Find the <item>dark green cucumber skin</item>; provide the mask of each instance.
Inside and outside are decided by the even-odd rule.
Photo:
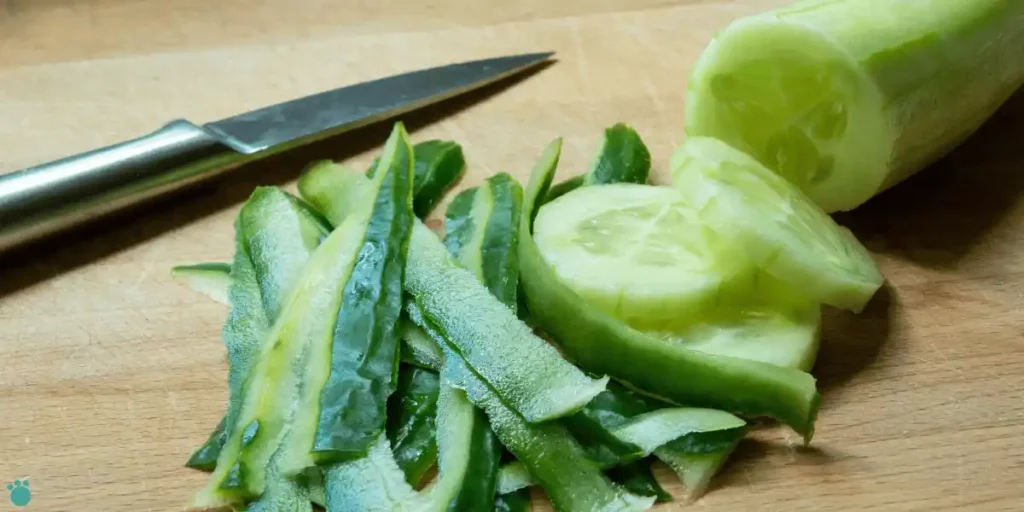
[[[622,123],[618,123],[605,130],[603,145],[590,170],[584,179],[584,185],[616,183],[630,183],[643,184],[647,183],[651,167],[651,155],[642,140],[634,129]]]
[[[204,272],[219,273],[229,275],[231,268],[231,264],[223,262],[204,262],[192,265],[185,265],[174,267],[175,270],[191,270]]]
[[[644,456],[644,452],[639,446],[619,439],[586,407],[584,409],[562,420],[564,425],[586,452],[589,458],[605,468],[610,468],[635,461]]]
[[[480,408],[474,408],[475,419],[471,433],[470,450],[470,456],[466,472],[466,477],[459,492],[453,499],[447,509],[450,512],[473,512],[492,509],[495,503],[498,470],[502,453],[502,446],[492,430],[487,417]]]
[[[453,256],[458,257],[463,249],[470,241],[476,228],[472,214],[473,206],[479,187],[472,187],[459,192],[452,200],[448,207],[445,217],[445,236],[443,241],[447,249]]]
[[[515,412],[504,405],[482,380],[477,377],[457,354],[446,351],[446,361],[443,377],[464,389],[472,402],[486,412],[495,433],[508,450],[528,467],[531,474],[543,487],[557,510],[592,510],[597,504],[606,505],[617,493],[611,483],[559,422],[528,423]],[[437,335],[436,330],[428,328],[432,335]]]
[[[579,175],[554,185],[547,192],[544,196],[542,203],[548,203],[583,186],[587,175]]]
[[[644,456],[644,451],[634,444],[620,440],[612,431],[632,417],[672,405],[665,403],[657,403],[634,394],[620,384],[613,381],[608,383],[606,390],[596,396],[579,412],[563,420],[567,428],[574,436],[592,459],[599,463],[602,467],[609,468],[633,462]]]
[[[495,512],[529,512],[531,508],[530,492],[528,488],[502,495],[500,495],[496,498],[494,508]]]
[[[399,347],[397,324],[402,309],[404,269],[414,217],[412,206],[412,151],[400,126],[396,126],[397,148],[386,174],[381,178],[361,250],[345,287],[332,338],[332,355],[330,376],[321,393],[321,411],[312,451],[319,462],[340,461],[364,456],[386,426],[386,400],[396,387]]]
[[[417,216],[421,218],[427,217],[446,192],[465,174],[465,162],[461,146],[455,142],[439,140],[430,140],[414,145],[415,162],[414,177],[415,181],[414,198],[414,210]]]
[[[522,205],[522,189],[518,182],[507,173],[500,173],[486,180],[482,187],[488,187],[492,196],[491,208],[485,226],[478,226],[471,214],[477,188],[468,189],[456,196],[446,212],[446,236],[444,242],[449,252],[457,258],[477,230],[484,230],[479,261],[483,269],[470,269],[483,278],[484,284],[493,295],[515,311],[517,305],[518,263],[518,238],[516,229]],[[489,509],[495,505],[495,491],[502,450],[502,446],[491,429],[486,415],[477,407],[474,412],[477,417],[472,430],[471,453],[466,479],[459,493],[447,510],[471,512]]]
[[[595,374],[612,376],[648,393],[688,406],[714,408],[749,416],[770,416],[782,421],[810,441],[820,398],[815,388],[814,378],[807,373],[762,363],[700,353],[672,346],[624,325],[588,304],[559,280],[544,260],[532,238],[532,222],[540,205],[538,201],[548,190],[558,161],[558,148],[547,150],[535,169],[524,199],[524,220],[521,224],[519,245],[521,270],[521,280],[530,313],[562,349],[566,356],[584,369]]]
[[[651,470],[652,459],[642,459],[625,465],[613,468],[607,472],[610,479],[634,494],[642,496],[653,496],[660,502],[672,501],[672,497],[660,484],[654,476]]]
[[[193,453],[185,465],[191,468],[207,471],[213,471],[216,466],[217,460],[225,442],[226,442],[227,418],[225,415],[220,421],[203,445]]]
[[[465,173],[465,162],[461,146],[453,141],[437,140],[430,140],[413,145],[414,161],[414,173],[413,206],[416,216],[422,219],[427,217],[444,195]],[[366,174],[371,178],[375,177],[379,157],[373,161]]]
[[[519,274],[518,247],[518,227],[521,217],[523,194],[522,188],[518,181],[507,173],[499,173],[487,179],[484,185],[490,188],[494,206],[487,223],[481,257],[483,282],[489,291],[497,298],[515,311],[517,306]]]
[[[399,373],[397,391],[389,398],[386,431],[396,461],[405,474],[406,481],[415,488],[419,488],[427,471],[436,463],[438,455],[438,446],[436,440],[436,417],[440,380],[436,372],[402,364]]]

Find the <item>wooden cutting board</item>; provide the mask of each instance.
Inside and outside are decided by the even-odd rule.
[[[202,122],[335,86],[443,63],[531,51],[556,50],[559,62],[505,88],[496,88],[405,117],[415,139],[452,138],[463,143],[470,165],[464,187],[502,169],[522,178],[549,139],[565,137],[561,177],[583,171],[597,147],[603,128],[621,120],[636,126],[650,146],[661,182],[671,150],[681,141],[685,84],[689,69],[710,36],[732,18],[777,6],[782,0],[707,1],[691,0],[521,0],[514,2],[435,0],[250,2],[245,0],[7,0],[0,3],[0,173],[141,134],[177,116]],[[708,495],[693,506],[703,510],[1024,510],[1024,257],[1024,94],[1019,94],[979,133],[940,164],[841,218],[877,255],[889,283],[862,316],[827,311],[822,352],[815,372],[824,396],[814,443],[803,449],[795,435],[779,428],[762,431],[743,443]],[[230,259],[232,248],[232,219],[255,184],[291,184],[307,160],[326,157],[366,164],[388,133],[384,125],[248,166],[225,181],[0,264],[0,491],[16,479],[28,480],[33,499],[24,510],[57,511],[179,510],[206,476],[182,465],[221,417],[226,395],[225,353],[218,334],[227,310],[170,279],[172,264]],[[678,492],[676,478],[662,470],[664,484]]]

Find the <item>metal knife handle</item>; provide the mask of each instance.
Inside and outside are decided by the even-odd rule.
[[[231,155],[237,155],[200,127],[184,119],[171,122],[154,132],[139,138],[0,176],[0,252],[100,217],[145,200],[211,176],[227,166]],[[226,158],[210,158],[222,154]]]

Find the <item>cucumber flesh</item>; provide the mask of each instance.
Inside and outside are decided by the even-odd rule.
[[[217,302],[225,305],[229,304],[230,263],[203,263],[192,265],[182,265],[173,267],[171,271],[172,276],[180,280],[194,290],[203,294]]]
[[[801,291],[810,299],[834,306],[859,312],[882,284],[884,279],[871,255],[846,228],[840,226],[798,189],[745,154],[718,140],[705,137],[690,137],[677,150],[672,159],[673,184],[701,214],[702,218],[717,230],[734,234],[734,242],[743,248],[761,269],[792,288]]]
[[[806,0],[770,12],[736,20],[716,35],[696,63],[688,84],[685,128],[689,136],[714,136],[746,152],[799,187],[827,212],[851,209],[937,160],[976,130],[1024,81],[1024,4],[1018,0]]]
[[[731,254],[728,240],[709,226],[698,210],[690,206],[682,193],[674,188],[629,184],[611,184],[581,188],[543,206],[534,223],[534,239],[546,262],[561,279],[590,304],[640,330],[671,330],[693,322],[716,302],[720,288],[743,272],[753,272],[753,266],[739,254]]]

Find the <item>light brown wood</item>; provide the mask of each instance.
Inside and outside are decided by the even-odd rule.
[[[471,166],[464,187],[502,169],[524,177],[541,148],[556,135],[566,138],[561,177],[584,169],[605,127],[620,120],[634,124],[650,145],[661,181],[670,152],[682,138],[683,100],[688,70],[710,36],[732,18],[778,5],[783,1],[527,0],[513,2],[380,0],[251,2],[244,0],[7,0],[0,3],[0,173],[137,135],[177,116],[203,121],[343,84],[447,62],[529,51],[556,50],[559,62],[507,88],[476,95],[406,117],[417,141],[438,136],[462,141]],[[940,164],[842,218],[878,256],[889,285],[860,317],[828,311],[817,375],[825,398],[811,448],[798,448],[797,436],[780,429],[764,430],[743,443],[708,495],[692,507],[702,510],[1021,510],[1024,506],[1024,295],[1024,201],[1024,94],[1018,94],[982,131]],[[169,278],[173,264],[230,258],[233,215],[255,184],[288,184],[309,159],[329,157],[366,164],[388,129],[377,127],[245,167],[228,180],[0,265],[0,484],[27,477],[34,497],[26,511],[180,510],[206,476],[182,465],[223,413],[226,367],[219,331],[226,310]]]

